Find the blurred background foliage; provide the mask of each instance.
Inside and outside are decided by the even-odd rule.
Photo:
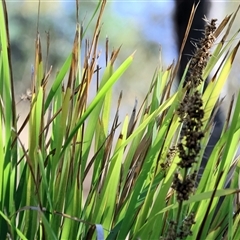
[[[101,33],[99,50],[102,54],[99,60],[100,67],[105,64],[105,45],[106,35],[109,39],[109,46],[110,50],[115,49],[122,45],[122,48],[118,59],[119,63],[135,50],[137,50],[133,64],[119,83],[115,87],[116,95],[116,101],[121,90],[123,90],[123,106],[121,114],[123,116],[130,112],[134,104],[136,97],[141,102],[146,93],[154,72],[160,61],[162,61],[165,68],[172,63],[173,59],[177,60],[177,48],[174,39],[174,29],[172,18],[174,11],[174,1],[108,1],[103,20],[103,24]],[[12,55],[13,71],[16,88],[15,87],[18,101],[22,93],[26,92],[27,88],[31,88],[31,74],[34,57],[34,44],[36,33],[38,6],[38,1],[22,1],[7,1],[9,20]],[[43,60],[45,60],[46,54],[46,32],[50,32],[50,43],[49,58],[48,65],[53,67],[52,74],[55,75],[68,55],[71,51],[75,30],[76,16],[75,5],[75,1],[61,1],[45,1],[41,2],[41,6],[39,30],[41,36],[43,53]],[[218,18],[220,22],[226,14],[232,13],[237,8],[238,2],[228,2],[212,1],[211,11],[208,18]],[[222,96],[227,96],[224,104],[228,109],[228,103],[233,93],[238,91],[240,84],[240,75],[238,63],[240,59],[236,61],[231,74],[229,84]],[[89,21],[98,1],[80,1],[80,13],[79,19],[85,29],[84,23]],[[18,106],[19,113],[22,117],[26,108],[26,103],[22,102]],[[93,24],[86,33],[84,39],[90,38],[93,33],[94,19]],[[235,26],[235,32],[238,26]]]

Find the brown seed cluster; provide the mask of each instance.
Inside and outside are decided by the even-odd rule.
[[[216,29],[216,19],[211,20],[210,22],[205,19],[206,23],[204,37],[196,47],[196,51],[190,63],[188,71],[185,82],[187,87],[187,91],[186,95],[180,104],[178,108],[177,112],[180,118],[180,121],[183,125],[181,133],[181,137],[180,141],[178,145],[178,149],[180,160],[178,164],[179,168],[184,169],[185,174],[184,175],[183,180],[180,180],[177,173],[175,174],[173,182],[173,187],[176,191],[177,195],[177,200],[180,202],[189,199],[189,196],[192,192],[195,184],[194,183],[197,174],[187,175],[187,169],[191,168],[193,164],[197,162],[198,156],[201,150],[201,142],[200,142],[204,135],[202,129],[203,124],[202,122],[204,115],[203,104],[200,92],[197,89],[198,85],[202,82],[202,75],[203,71],[207,64],[210,54],[210,49],[215,41],[214,32]]]
[[[179,107],[178,112],[180,120],[183,124],[180,141],[178,144],[178,153],[181,161],[177,165],[184,170],[186,174],[187,169],[191,168],[193,164],[197,162],[198,155],[201,149],[201,142],[200,142],[204,135],[202,129],[202,121],[204,116],[204,112],[202,108],[202,101],[200,93],[195,90],[193,95],[187,94],[182,102]],[[175,189],[177,194],[177,200],[180,202],[186,200],[188,200],[190,195],[193,191],[195,184],[197,173],[186,175],[181,182],[176,172],[173,182],[173,189]]]
[[[194,223],[195,225],[195,221],[194,219],[195,215],[194,213],[190,213],[183,221],[180,227],[179,226],[179,231],[180,232],[176,233],[175,229],[177,225],[178,224],[174,221],[170,221],[169,224],[169,228],[167,234],[168,235],[164,238],[160,238],[166,240],[184,239],[187,237],[192,235],[192,233],[191,228]]]
[[[204,112],[202,108],[202,101],[201,96],[199,92],[195,92],[195,95],[186,95],[183,101],[179,106],[178,113],[180,117],[180,121],[183,122],[181,142],[178,144],[179,154],[181,160],[178,165],[182,168],[188,168],[192,167],[192,164],[196,162],[196,159],[201,149],[200,142],[201,138],[204,136],[201,130],[202,126],[202,120],[204,116]],[[187,108],[185,104],[188,104]]]
[[[187,237],[192,235],[192,233],[191,228],[194,223],[195,225],[195,222],[194,217],[195,217],[194,213],[190,213],[190,215],[185,218],[182,225],[180,226],[180,230],[178,234],[179,239],[185,239]]]
[[[197,174],[196,170],[193,174],[188,175],[185,179],[181,181],[179,178],[179,174],[177,173],[174,174],[173,185],[172,183],[172,188],[176,190],[177,194],[177,200],[180,201],[188,200],[189,196],[189,194],[193,192],[194,190],[195,185],[195,181]]]
[[[210,55],[210,50],[215,40],[214,33],[216,29],[216,23],[217,19],[213,19],[209,21],[205,18],[206,25],[204,33],[204,37],[200,40],[199,44],[196,44],[196,51],[193,56],[189,66],[189,68],[185,82],[185,85],[189,83],[189,88],[196,88],[202,81],[202,76],[203,70],[206,66]]]
[[[210,54],[210,49],[215,41],[214,32],[216,29],[216,19],[211,20],[210,22],[205,19],[206,25],[203,39],[200,40],[199,44],[196,44],[196,51],[190,63],[184,84],[187,89],[185,97],[179,105],[177,112],[178,115],[182,124],[182,128],[180,140],[177,146],[180,161],[178,165],[181,171],[175,173],[173,179],[172,187],[176,192],[176,198],[179,203],[179,206],[176,221],[171,221],[165,240],[180,239],[184,239],[188,236],[192,235],[191,227],[195,223],[194,218],[194,214],[192,213],[181,222],[182,203],[189,199],[190,194],[192,194],[194,190],[197,176],[197,170],[193,173],[189,174],[189,170],[198,159],[198,156],[201,150],[201,140],[204,136],[202,129],[203,123],[202,123],[204,115],[203,104],[201,94],[197,88],[203,81],[202,77],[203,71],[207,64]],[[183,173],[181,178],[179,173]]]
[[[177,235],[175,229],[177,225],[177,224],[176,222],[171,220],[170,222],[169,220],[169,226],[167,234],[167,236],[161,239],[168,240],[173,240],[177,238]]]

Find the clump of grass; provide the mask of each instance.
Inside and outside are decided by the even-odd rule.
[[[1,105],[0,110],[0,182],[0,232],[2,238],[18,239],[155,239],[170,237],[186,239],[240,239],[238,204],[233,215],[233,204],[234,194],[238,192],[238,178],[239,171],[238,160],[235,156],[240,134],[240,95],[236,96],[235,105],[229,112],[227,127],[223,129],[222,136],[213,151],[196,189],[193,190],[198,168],[212,127],[211,116],[218,97],[231,69],[239,44],[230,49],[234,36],[227,42],[225,40],[236,14],[225,18],[213,34],[208,33],[206,37],[212,34],[216,37],[227,27],[225,35],[216,47],[212,55],[206,53],[206,49],[202,49],[207,58],[203,61],[203,56],[197,55],[199,60],[191,62],[190,73],[182,77],[187,80],[186,84],[181,84],[176,92],[171,94],[171,90],[175,70],[172,64],[166,71],[159,67],[154,75],[147,95],[139,110],[135,104],[130,118],[119,119],[122,95],[120,94],[116,109],[112,109],[112,87],[133,62],[133,54],[128,57],[119,67],[115,67],[120,48],[108,53],[108,39],[105,56],[107,64],[101,70],[97,63],[101,21],[107,1],[100,1],[91,19],[96,19],[96,25],[92,39],[84,41],[86,30],[77,21],[72,53],[68,57],[51,84],[49,80],[51,69],[43,66],[40,34],[36,35],[35,62],[30,101],[30,111],[22,126],[18,130],[17,125],[10,53],[6,3],[2,1],[0,7],[0,26],[1,42],[0,75],[3,80],[0,86]],[[207,77],[222,55],[226,55],[204,92],[197,85]],[[24,147],[19,137],[27,122],[30,142]],[[96,91],[93,100],[89,100],[90,84],[96,76]],[[84,196],[84,181],[92,170],[89,192]],[[224,189],[229,170],[233,172],[230,188]],[[215,213],[220,196],[224,196],[220,212]],[[85,54],[83,63],[79,60],[83,50]],[[85,49],[81,46],[86,42]]]

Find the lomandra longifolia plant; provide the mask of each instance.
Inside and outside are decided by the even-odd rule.
[[[14,87],[10,54],[11,50],[8,25],[6,2],[0,1],[0,204],[0,239],[90,239],[105,240],[142,239],[215,239],[240,239],[240,225],[239,205],[233,205],[235,195],[238,191],[239,165],[235,156],[240,134],[240,93],[232,104],[221,137],[214,148],[203,171],[199,171],[204,152],[213,125],[212,120],[219,95],[228,76],[238,49],[239,43],[231,50],[232,44],[238,33],[226,41],[237,12],[227,17],[216,28],[216,20],[207,21],[203,37],[196,45],[196,50],[179,87],[175,92],[171,90],[177,67],[173,63],[165,71],[161,65],[156,70],[145,98],[140,106],[134,105],[131,115],[120,119],[124,91],[119,94],[118,100],[113,100],[113,87],[133,62],[133,53],[118,66],[120,49],[125,56],[124,47],[108,52],[113,44],[110,31],[105,43],[105,56],[99,49],[104,10],[108,7],[106,0],[99,0],[89,22],[82,15],[85,24],[80,24],[76,17],[76,28],[72,50],[62,67],[53,66],[58,72],[55,77],[51,75],[52,68],[48,68],[42,53],[41,27],[36,29],[34,68],[31,93],[26,96],[30,108],[25,120],[20,126],[16,126],[17,118],[15,111]],[[29,132],[29,141],[24,145],[21,141],[20,134],[25,127]],[[211,79],[209,74],[218,62],[220,66]],[[224,197],[221,203],[221,211],[216,211],[220,196]],[[225,185],[228,175],[232,176],[229,189]],[[206,78],[210,78],[205,90],[201,89]],[[76,16],[80,15],[78,1],[76,1]],[[107,64],[99,65],[102,56]],[[219,42],[217,37],[223,32],[224,36]],[[85,39],[88,34],[93,37]],[[94,23],[94,30],[90,27]]]

